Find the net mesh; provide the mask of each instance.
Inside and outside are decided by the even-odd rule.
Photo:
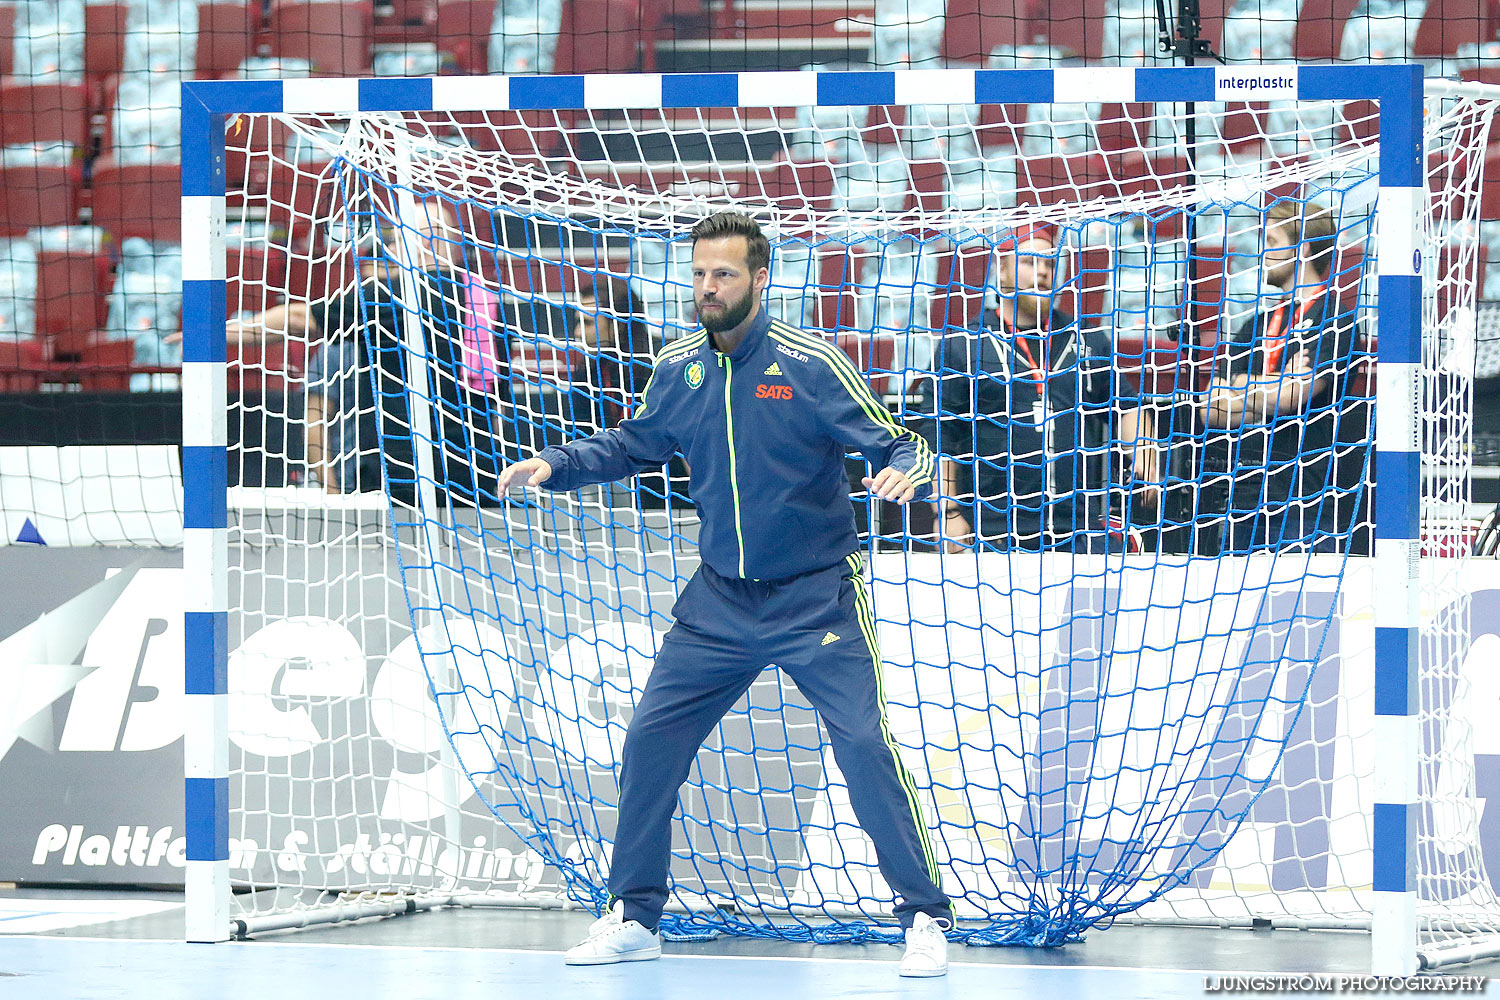
[[[496,494],[503,463],[613,425],[631,412],[660,346],[694,330],[688,228],[730,206],[759,216],[773,239],[769,311],[843,349],[894,414],[936,444],[958,520],[870,501],[851,458],[851,490],[873,593],[891,731],[915,780],[948,890],[971,943],[1058,943],[1120,917],[1358,924],[1369,914],[1372,691],[1356,665],[1373,647],[1368,549],[1376,124],[1370,104],[1300,102],[1269,106],[1083,105],[247,117],[231,122],[231,282],[232,379],[284,384],[306,407],[288,419],[247,402],[231,415],[246,437],[233,496],[235,647],[230,664],[235,878],[270,889],[238,898],[246,913],[304,912],[352,894],[396,891],[600,905],[614,832],[620,745],[680,590],[696,569],[698,521],[684,464],[571,494]],[[675,824],[668,934],[752,933],[821,941],[893,936],[890,899],[816,714],[784,675],[768,669],[711,735],[682,790]],[[1466,680],[1465,531],[1478,186],[1492,103],[1432,98],[1426,124],[1432,198],[1424,223],[1424,504],[1430,504],[1424,619],[1423,893],[1435,946],[1494,921],[1464,735],[1479,695]]]

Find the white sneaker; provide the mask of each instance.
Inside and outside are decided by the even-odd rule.
[[[586,939],[565,953],[564,962],[568,965],[600,965],[657,959],[661,957],[660,938],[658,932],[647,930],[640,922],[623,919],[623,901],[616,901],[613,907],[591,925]]]
[[[899,974],[903,977],[937,977],[945,975],[948,967],[946,930],[952,925],[947,919],[935,919],[924,913],[917,913],[912,926],[905,931],[905,951],[899,966]]]

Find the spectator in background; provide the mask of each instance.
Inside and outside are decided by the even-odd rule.
[[[977,330],[948,332],[937,347],[936,450],[940,457],[940,489],[933,502],[941,539],[948,552],[972,545],[1000,549],[1108,551],[1111,546],[1106,520],[1110,510],[1114,444],[1130,446],[1135,476],[1151,484],[1157,480],[1158,452],[1141,438],[1152,434],[1151,416],[1126,393],[1115,369],[1111,343],[1104,331],[1083,329],[1060,305],[1054,291],[1058,253],[1055,237],[1044,227],[1021,230],[997,248],[995,271],[999,301]]]
[[[402,233],[390,227],[366,231],[356,248],[360,280],[327,299],[282,304],[228,326],[229,339],[271,342],[287,337],[302,338],[319,347],[308,370],[308,464],[313,475],[331,492],[372,491],[389,484],[397,498],[410,503],[418,495],[413,401],[427,401],[431,423],[444,447],[433,452],[433,474],[438,490],[463,503],[478,502],[481,491],[493,496],[494,467],[499,459],[491,442],[492,403],[503,372],[505,353],[493,330],[498,298],[463,267],[461,232],[448,205],[419,204],[423,217],[406,232],[407,250],[401,250]],[[424,337],[415,357],[404,340],[406,318],[421,315]],[[410,252],[416,268],[404,276],[398,259]]]
[[[650,376],[658,346],[647,327],[642,301],[632,291],[627,281],[614,275],[600,274],[590,280],[586,277],[575,300],[574,339],[584,352],[582,366],[575,365],[573,387],[586,389],[585,395],[592,400],[590,424],[600,430],[615,426],[632,412]],[[583,416],[575,410],[575,420]]]
[[[1318,203],[1281,199],[1266,212],[1264,279],[1277,293],[1264,297],[1262,309],[1236,331],[1218,365],[1204,404],[1208,436],[1204,453],[1204,482],[1218,481],[1207,502],[1210,515],[1227,519],[1227,535],[1208,547],[1238,553],[1292,546],[1337,548],[1345,546],[1364,494],[1368,402],[1352,392],[1357,365],[1354,355],[1355,311],[1339,295],[1334,276],[1338,227],[1332,211]]]

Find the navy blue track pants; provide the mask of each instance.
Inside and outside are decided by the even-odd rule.
[[[723,577],[704,564],[678,597],[674,625],[665,637],[639,705],[628,728],[622,756],[618,821],[608,885],[611,895],[624,901],[626,918],[655,929],[667,899],[672,821],[679,790],[704,739],[768,664],[780,666],[819,713],[846,782],[857,821],[874,843],[880,872],[900,898],[894,913],[908,927],[917,912],[951,919],[951,904],[938,886],[939,874],[911,775],[902,764],[887,726],[873,613],[858,554],[827,568],[784,580],[762,582]]]

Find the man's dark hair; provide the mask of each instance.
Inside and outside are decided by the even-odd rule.
[[[770,266],[770,244],[756,220],[742,213],[727,211],[713,215],[698,222],[691,230],[691,236],[694,244],[701,240],[723,239],[735,236],[744,236],[747,246],[746,258],[748,266],[752,274],[761,268]]]

